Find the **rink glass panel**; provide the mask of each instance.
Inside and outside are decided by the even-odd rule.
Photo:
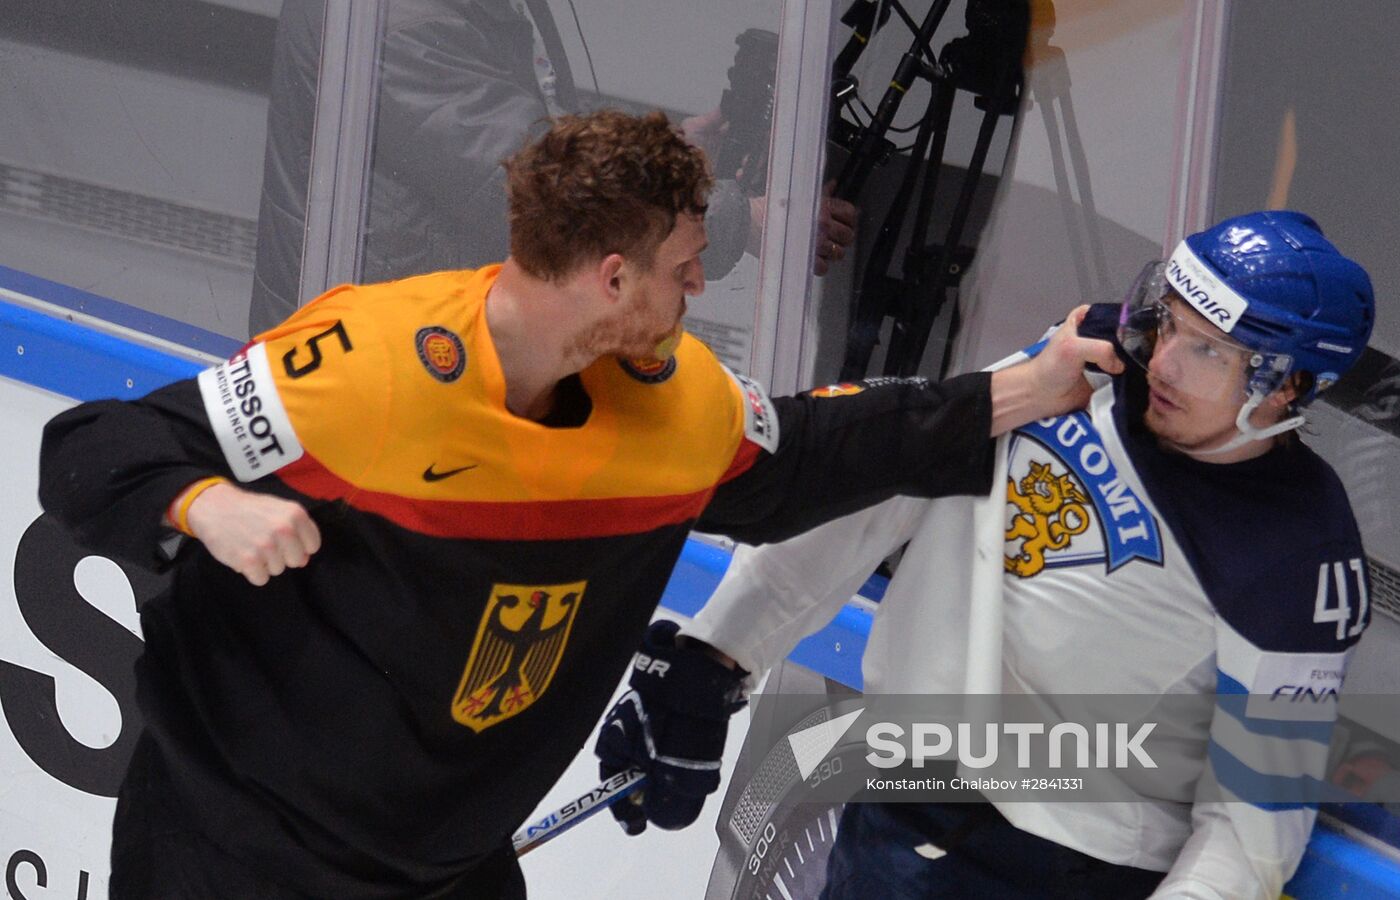
[[[1394,215],[1400,204],[1400,187],[1391,175],[1400,163],[1400,123],[1393,114],[1400,105],[1400,60],[1393,54],[1400,32],[1393,5],[1385,0],[1354,0],[1343,5],[1243,0],[1229,5],[1211,220],[1262,208],[1291,207],[1314,217],[1337,247],[1363,264],[1373,280],[1378,320],[1368,348],[1357,367],[1311,407],[1303,439],[1327,458],[1345,482],[1361,528],[1372,568],[1372,625],[1359,647],[1347,675],[1348,694],[1400,694],[1400,669],[1394,664],[1400,637],[1400,444],[1400,310],[1393,299],[1400,288],[1400,230]],[[1340,809],[1350,822],[1400,846],[1400,804]],[[1369,721],[1362,714],[1348,720],[1345,695],[1342,727],[1352,735],[1349,750],[1360,759],[1373,747],[1376,734],[1396,741],[1400,728],[1395,721]],[[1400,778],[1400,759],[1390,759],[1388,778]]]
[[[245,338],[256,254],[268,101],[279,1],[263,0],[215,3],[186,0],[137,0],[122,4],[41,0],[10,0],[0,21],[0,108],[7,126],[0,133],[0,265],[112,299],[232,338]]]
[[[767,182],[786,173],[781,153],[770,163],[775,74],[783,6],[781,0],[729,0],[700,4],[671,0],[607,0],[569,5],[561,0],[484,4],[467,16],[453,15],[437,0],[398,0],[386,5],[382,23],[371,167],[359,261],[360,278],[372,281],[449,268],[476,267],[502,260],[508,254],[504,178],[499,162],[543,129],[548,115],[608,107],[638,112],[661,108],[676,123],[722,111],[730,126],[723,136],[701,133],[718,181],[708,225],[712,246],[738,243],[740,251],[706,256],[707,293],[691,303],[686,325],[736,371],[749,371],[758,311],[761,228],[749,239],[750,210],[763,204]]]

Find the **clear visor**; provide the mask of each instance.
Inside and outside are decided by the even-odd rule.
[[[1123,304],[1117,336],[1125,352],[1160,384],[1185,396],[1208,400],[1246,400],[1250,394],[1269,395],[1282,386],[1293,362],[1288,355],[1247,349],[1214,326],[1168,285],[1163,261],[1148,264],[1138,277]]]

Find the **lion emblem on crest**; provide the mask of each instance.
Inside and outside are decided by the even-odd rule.
[[[1018,553],[1004,557],[1004,569],[1022,578],[1034,576],[1045,568],[1046,552],[1066,549],[1074,537],[1084,532],[1091,522],[1085,506],[1090,500],[1067,474],[1055,475],[1050,464],[1031,461],[1029,473],[1018,482],[1008,478],[1007,498],[1014,511],[1005,536],[1006,542],[1022,541]]]

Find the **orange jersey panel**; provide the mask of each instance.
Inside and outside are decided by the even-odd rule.
[[[745,438],[745,394],[704,345],[687,335],[670,363],[638,366],[607,356],[579,374],[593,409],[582,426],[558,429],[512,415],[505,407],[505,382],[485,318],[485,299],[500,267],[444,272],[376,285],[339,287],[311,303],[278,328],[261,335],[278,398],[306,455],[278,475],[310,496],[342,498],[419,531],[462,537],[490,537],[498,526],[517,536],[553,522],[577,537],[590,532],[592,515],[611,521],[604,533],[642,531],[695,516],[735,462]]]

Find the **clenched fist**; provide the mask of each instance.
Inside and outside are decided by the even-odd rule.
[[[221,483],[209,488],[195,498],[188,508],[186,519],[191,534],[202,543],[216,560],[240,573],[254,586],[262,586],[288,568],[302,568],[321,545],[320,530],[301,504],[279,498],[241,489],[230,483]]]

